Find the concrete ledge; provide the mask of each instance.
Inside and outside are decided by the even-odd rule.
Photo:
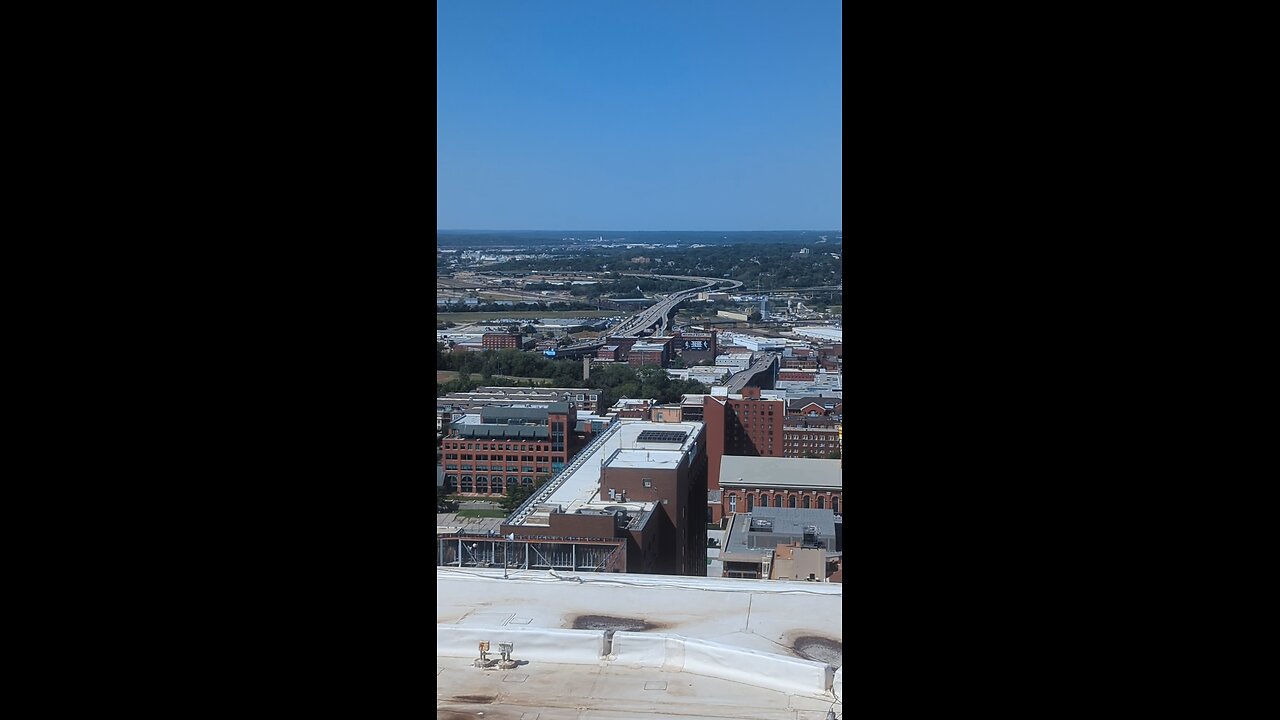
[[[464,627],[437,624],[437,655],[447,657],[479,658],[478,643],[485,640],[490,642],[490,658],[498,658],[498,642],[514,642],[513,659],[571,664],[599,664],[604,650],[604,631],[505,627],[492,629],[468,626]]]
[[[632,667],[654,667],[670,672],[687,672],[792,693],[808,695],[824,695],[832,690],[836,671],[828,664],[674,635],[626,632],[614,633],[611,660]]]
[[[842,676],[843,667],[835,672],[833,679],[832,689],[837,698],[843,701]]]

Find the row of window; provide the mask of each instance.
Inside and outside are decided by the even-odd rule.
[[[491,461],[504,461],[504,455],[491,455],[482,453],[473,455],[469,453],[465,453],[460,456],[458,453],[444,453],[444,459],[460,460]],[[535,462],[545,463],[550,462],[550,456],[537,456],[535,461],[535,456],[531,455],[505,455],[505,462],[522,462],[530,463]]]
[[[745,512],[752,512],[757,502],[763,507],[769,506],[769,497],[762,495],[758,496],[750,494],[745,496]],[[738,496],[734,493],[729,493],[729,512],[734,513],[738,512]],[[799,498],[800,507],[806,509],[811,508],[811,497],[806,495]],[[797,496],[793,494],[786,497],[786,507],[797,508]],[[826,497],[817,495],[815,509],[826,509]],[[835,513],[839,513],[839,497],[831,497],[831,508]],[[773,507],[783,507],[784,500],[782,495],[775,495],[773,501]]]
[[[487,476],[478,476],[464,475],[460,476],[446,475],[445,480],[446,487],[451,489],[456,488],[459,493],[495,493],[500,494],[505,492],[506,488],[519,484],[528,487],[533,486],[533,478],[526,476],[518,479],[514,476],[508,476],[504,485],[502,476],[495,476],[491,479]]]
[[[459,441],[452,439],[446,439],[442,445],[445,450],[481,451],[498,450],[507,450],[547,452],[549,446],[542,444],[532,445],[524,443],[479,443]]]

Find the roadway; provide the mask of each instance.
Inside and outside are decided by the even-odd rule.
[[[644,310],[634,313],[618,325],[608,329],[604,336],[637,336],[643,331],[657,324],[660,332],[665,332],[667,318],[677,305],[701,292],[713,288],[722,283],[729,283],[723,290],[731,290],[741,286],[742,282],[738,281],[692,276],[637,274],[626,274],[633,277],[673,279],[691,281],[703,281],[705,284],[670,295]],[[578,351],[604,345],[603,339],[578,343],[559,350],[561,351]]]
[[[751,378],[758,373],[767,369],[777,356],[775,353],[767,352],[747,369],[731,376],[727,383],[729,393],[739,393]]]

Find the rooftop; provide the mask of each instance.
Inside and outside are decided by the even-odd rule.
[[[645,467],[675,467],[683,456],[692,452],[703,427],[702,422],[657,423],[641,420],[619,419],[611,425],[590,445],[575,457],[568,467],[548,484],[550,495],[537,501],[539,507],[558,506],[563,513],[620,506],[634,515],[653,508],[653,502],[631,502],[621,503],[600,497],[601,469],[607,464],[611,467],[636,467],[641,458],[645,458]],[[655,441],[641,442],[638,437],[645,431],[684,431],[686,438],[679,444]],[[546,523],[546,511],[531,513],[512,524],[540,525]]]
[[[504,581],[502,570],[437,568],[437,716],[447,718],[537,718],[541,720],[595,720],[652,717],[825,720],[827,711],[843,712],[841,584],[645,575],[553,574],[544,571],[516,570]],[[495,656],[500,642],[512,642],[512,657],[521,665],[510,670],[482,670],[471,666],[480,640],[488,641]]]
[[[832,510],[764,507],[755,507],[751,512],[735,514],[722,550],[721,557],[730,561],[756,557],[773,552],[779,544],[788,544],[793,541],[802,541],[807,528],[812,530],[819,540],[823,540],[827,553],[838,552],[834,515]]]
[[[719,482],[721,486],[757,486],[842,489],[841,460],[825,459],[737,456],[724,455],[721,461]]]

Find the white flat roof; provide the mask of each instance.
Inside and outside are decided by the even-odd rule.
[[[674,467],[684,453],[688,452],[700,433],[703,422],[657,423],[643,420],[622,418],[615,420],[606,433],[605,439],[584,457],[575,456],[570,465],[578,465],[571,473],[559,475],[551,481],[559,484],[549,497],[539,504],[559,505],[564,513],[573,513],[580,509],[622,505],[633,511],[644,511],[652,508],[655,503],[619,502],[599,498],[601,468],[616,450],[625,460],[611,463],[610,467],[637,467],[638,457],[632,453],[648,454],[656,462],[673,462],[668,467]],[[685,431],[687,435],[681,444],[648,442],[638,442],[638,436],[646,430],[667,431]],[[528,522],[531,518],[540,517],[545,520],[545,514],[533,513],[517,524],[540,524],[540,521]]]
[[[679,465],[682,455],[679,451],[656,451],[623,449],[607,462],[607,467],[628,468],[645,468],[674,469]]]
[[[842,584],[582,572],[574,574],[512,569],[504,580],[502,568],[437,568],[437,710],[441,717],[537,717],[541,720],[639,717],[824,719],[829,709],[842,713],[842,673],[825,692],[815,665],[842,666]],[[509,670],[480,670],[470,665],[477,652],[475,640],[489,640],[495,657],[499,642],[514,642],[512,657],[523,664]],[[590,641],[588,633],[617,630],[610,640]]]

